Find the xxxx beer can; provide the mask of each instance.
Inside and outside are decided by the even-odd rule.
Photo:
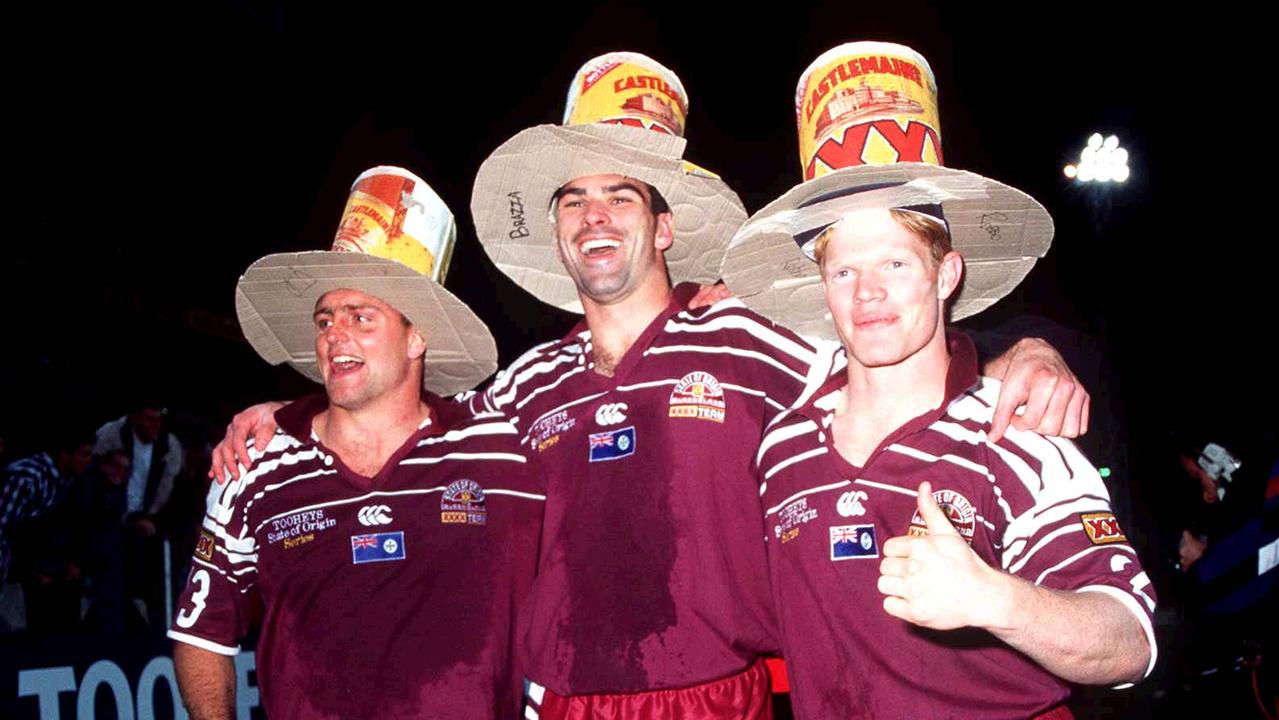
[[[443,201],[425,182],[409,171],[397,167],[379,166],[362,173],[353,183],[333,245],[333,251],[361,252],[397,261],[442,284],[447,273],[456,235],[454,218]]]
[[[688,106],[687,97],[680,79],[672,71],[645,55],[631,52],[611,52],[592,59],[580,68],[569,88],[564,118],[564,125],[578,125],[598,123],[612,123],[645,128],[683,137]]]
[[[941,140],[935,78],[925,58],[906,46],[882,42],[854,42],[841,45],[822,54],[803,73],[797,86],[796,107],[803,180],[809,180],[841,168],[863,164],[878,165],[906,162],[942,163]]]

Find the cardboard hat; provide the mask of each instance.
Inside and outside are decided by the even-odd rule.
[[[494,339],[485,324],[460,300],[442,286],[456,236],[454,218],[445,204],[426,183],[405,169],[378,166],[358,176],[352,187],[332,250],[271,254],[253,263],[240,278],[236,291],[236,310],[243,333],[258,354],[274,366],[286,362],[313,381],[322,382],[315,358],[314,306],[320,297],[333,290],[350,289],[374,296],[396,308],[424,335],[427,349],[424,359],[423,387],[444,397],[473,387],[496,371],[497,355]]]
[[[575,178],[599,174],[618,174],[644,181],[658,190],[672,209],[675,241],[664,253],[672,282],[716,282],[725,246],[747,216],[738,196],[717,176],[682,159],[686,144],[682,136],[688,104],[681,81],[669,69],[638,53],[608,53],[583,64],[570,87],[564,125],[542,125],[523,130],[497,148],[480,166],[470,206],[481,245],[499,269],[520,286],[544,302],[572,312],[583,312],[575,285],[556,255],[551,204],[555,191]]]
[[[1046,209],[1027,194],[981,175],[943,167],[934,75],[924,58],[908,47],[882,42],[855,42],[832,48],[812,63],[798,81],[796,105],[804,181],[755,214],[735,235],[724,258],[723,279],[736,296],[759,313],[808,337],[837,339],[826,304],[820,273],[807,245],[823,230],[856,210],[899,208],[921,210],[942,220],[949,230],[954,248],[964,257],[966,274],[951,307],[952,320],[980,313],[1013,290],[1049,250],[1054,224]]]

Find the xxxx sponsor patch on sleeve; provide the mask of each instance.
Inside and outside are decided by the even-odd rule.
[[[1111,513],[1087,513],[1079,515],[1082,525],[1090,540],[1094,545],[1127,542],[1127,539],[1121,530],[1116,517]]]

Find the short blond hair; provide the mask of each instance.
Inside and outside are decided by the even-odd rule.
[[[950,235],[944,224],[931,216],[918,212],[896,208],[892,208],[888,211],[895,222],[925,244],[934,267],[938,266],[946,255],[953,249]],[[839,223],[834,223],[819,234],[813,241],[813,256],[820,267],[824,267],[824,257],[826,248],[835,227]]]

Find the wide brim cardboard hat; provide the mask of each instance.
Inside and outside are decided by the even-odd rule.
[[[323,382],[316,363],[314,311],[317,300],[332,290],[351,289],[378,298],[402,313],[424,337],[426,345],[423,367],[423,387],[437,395],[448,396],[474,387],[497,370],[496,344],[487,327],[470,308],[431,277],[444,278],[455,237],[455,222],[447,207],[426,183],[401,168],[377,167],[359,176],[354,185],[332,250],[271,254],[256,261],[244,272],[236,287],[236,311],[243,333],[256,352],[273,366],[286,362],[313,381]]]
[[[675,241],[664,253],[671,281],[709,283],[719,280],[719,266],[728,242],[747,216],[739,197],[717,176],[682,159],[687,144],[681,135],[687,106],[683,88],[675,74],[649,58],[635,53],[609,53],[584,64],[571,87],[564,125],[540,125],[520,132],[497,148],[481,165],[474,185],[471,208],[479,241],[494,264],[517,284],[546,303],[571,312],[582,313],[577,288],[556,254],[551,202],[557,190],[574,179],[590,175],[615,174],[639,179],[657,189],[672,209]]]
[[[833,49],[817,59],[800,80],[796,105],[800,123],[801,159],[806,179],[752,216],[732,239],[721,269],[725,283],[749,308],[806,336],[838,340],[827,307],[820,273],[809,246],[814,236],[849,213],[865,209],[923,208],[940,215],[965,263],[964,279],[949,309],[954,321],[981,312],[1011,292],[1050,248],[1054,222],[1043,206],[1024,192],[974,173],[942,166],[935,82],[926,61],[911,49],[886,43],[850,43]],[[855,142],[861,142],[860,152],[849,153]],[[921,161],[901,162],[903,156]]]

